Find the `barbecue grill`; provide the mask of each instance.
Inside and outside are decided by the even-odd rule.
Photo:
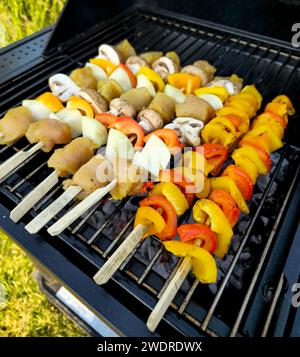
[[[24,226],[43,209],[62,193],[61,185],[57,185],[16,225],[9,218],[9,213],[27,193],[51,173],[46,163],[49,155],[39,151],[0,183],[0,225],[39,265],[58,280],[103,321],[118,334],[132,336],[300,336],[300,312],[291,304],[293,283],[300,282],[300,231],[298,226],[300,202],[299,168],[300,164],[299,123],[300,117],[291,117],[285,136],[285,146],[272,155],[273,166],[269,174],[258,179],[250,206],[250,214],[241,217],[235,228],[235,236],[225,260],[219,262],[218,283],[209,285],[199,285],[192,275],[187,278],[157,329],[156,333],[149,332],[145,324],[150,313],[180,265],[180,259],[164,251],[159,240],[152,237],[142,242],[109,282],[101,287],[95,284],[92,277],[132,229],[134,216],[139,203],[136,196],[116,202],[106,197],[60,235],[51,238],[46,229],[78,202],[73,201],[38,234],[32,236],[25,231]],[[160,8],[152,2],[140,1],[102,1],[68,1],[55,29],[50,28],[0,51],[0,90],[1,116],[10,108],[19,105],[23,99],[35,97],[46,90],[49,76],[58,72],[66,73],[83,64],[96,54],[100,43],[114,44],[127,37],[138,52],[150,50],[176,50],[184,64],[202,58],[213,64],[221,75],[236,73],[248,83],[256,83],[266,102],[281,93],[289,94],[299,114],[300,52],[285,41],[261,35],[272,33],[258,22],[256,34],[199,19],[212,16],[208,3],[213,7],[214,1],[197,3],[190,1],[159,1]],[[18,151],[29,146],[23,138],[15,144],[0,148],[0,163]],[[216,6],[215,21],[219,15],[224,24],[230,18],[223,6],[224,17]],[[277,3],[272,23],[279,21],[282,3]],[[286,39],[287,34],[274,30],[273,36]],[[236,5],[237,13],[243,11],[238,6],[247,7],[248,1]],[[259,10],[265,15],[261,8],[271,1],[261,1]],[[232,13],[238,24],[237,14]]]

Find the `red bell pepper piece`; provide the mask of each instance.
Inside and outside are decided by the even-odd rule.
[[[150,182],[145,182],[142,187],[140,192],[143,194],[144,194],[148,193],[154,189],[155,185],[153,182],[149,181]]]
[[[159,129],[152,132],[145,136],[144,141],[146,142],[149,140],[150,136],[154,134],[160,138],[166,145],[170,150],[175,149],[173,148],[178,148],[181,150],[184,146],[179,140],[175,131],[172,129],[164,128],[166,129]]]
[[[219,189],[215,189],[210,192],[209,199],[217,204],[221,209],[222,210],[231,226],[234,226],[237,221],[239,217],[240,211],[231,195],[227,192],[223,190]]]
[[[210,253],[212,253],[215,251],[217,242],[217,237],[216,233],[211,230],[207,225],[203,224],[185,224],[180,226],[177,230],[181,241],[186,242],[188,242],[194,244],[196,239],[201,239],[202,241],[200,247],[206,250]]]
[[[250,176],[241,168],[237,166],[232,164],[232,165],[227,166],[225,170],[223,171],[221,176],[228,176],[232,178],[233,179],[244,198],[247,201],[251,199],[253,192],[253,182]]]
[[[100,114],[96,114],[95,119],[97,120],[105,126],[109,128],[114,128],[115,124],[116,121],[118,117],[114,115],[107,113],[98,113]]]
[[[222,166],[227,159],[228,155],[228,149],[222,145],[220,144],[216,144],[209,143],[199,146],[199,148],[204,148],[204,155],[207,161],[216,167],[211,171],[212,175],[216,176],[219,172]]]
[[[143,147],[144,143],[144,132],[142,128],[135,120],[130,117],[122,116],[124,117],[118,117],[115,122],[114,125],[115,129],[120,131],[124,134],[129,137],[135,135],[136,137],[135,145],[134,146],[135,148],[139,148]]]
[[[127,66],[123,64],[119,64],[119,68],[120,66],[127,74],[130,79],[131,83],[133,88],[136,87],[137,82],[136,77],[132,72]]]
[[[154,196],[150,196],[139,202],[140,206],[150,206],[156,209],[160,212],[166,223],[165,229],[160,233],[156,236],[162,240],[166,240],[171,239],[176,235],[177,223],[177,217],[176,212],[173,206],[164,196],[160,195],[156,195]]]

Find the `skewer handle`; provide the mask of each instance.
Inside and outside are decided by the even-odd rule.
[[[182,284],[192,268],[192,261],[190,257],[185,257],[175,275],[169,284],[150,315],[147,322],[147,328],[153,333],[176,295]]]
[[[48,192],[59,182],[58,176],[58,172],[55,170],[26,196],[24,198],[11,212],[10,215],[11,220],[17,223],[35,204]]]
[[[33,234],[38,232],[42,228],[59,212],[71,201],[78,195],[82,188],[78,186],[70,186],[66,191],[44,210],[25,226],[25,228],[29,233]]]
[[[148,227],[139,223],[134,229],[107,261],[95,275],[93,278],[97,284],[101,285],[107,282],[114,274],[126,259],[131,252],[135,249],[138,244],[142,239]]]
[[[114,180],[104,187],[100,188],[96,190],[88,196],[72,209],[68,213],[62,217],[54,224],[48,229],[48,233],[53,236],[59,234],[89,209],[98,202],[107,194],[114,188],[115,188],[117,184],[117,180]]]
[[[43,142],[39,142],[36,144],[28,150],[26,151],[21,150],[15,154],[3,163],[0,166],[0,180],[4,178],[6,176],[23,162],[43,147]]]

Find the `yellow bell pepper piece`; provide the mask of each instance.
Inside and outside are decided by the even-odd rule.
[[[192,94],[195,90],[196,89],[200,87],[201,83],[201,78],[197,76],[186,73],[176,73],[168,75],[167,79],[169,84],[179,89],[183,89],[185,94]]]
[[[71,96],[67,103],[67,105],[66,107],[70,109],[76,109],[84,113],[85,116],[92,118],[94,118],[94,112],[90,104],[85,100],[81,98],[75,96]]]
[[[202,154],[197,151],[191,151],[193,150],[186,152],[182,155],[182,165],[184,168],[188,168],[192,170],[195,173],[199,171],[200,170],[207,176],[210,172],[210,171],[214,169],[214,165],[210,164],[205,158]]]
[[[230,121],[230,120],[225,117],[216,117],[209,122],[202,130],[201,133],[204,143],[217,143],[222,145],[228,147],[235,141],[237,136],[236,134],[236,130],[234,126]]]
[[[275,151],[282,147],[283,145],[282,141],[281,140],[271,127],[267,125],[261,125],[255,128],[254,128],[247,133],[244,137],[244,139],[251,137],[254,138],[261,136],[266,136],[267,140],[266,141],[266,151],[271,152]]]
[[[235,150],[235,152],[238,152],[238,154],[248,159],[253,162],[256,167],[259,174],[265,175],[268,171],[267,167],[265,165],[262,160],[261,160],[257,151],[253,146],[252,148],[249,144],[249,146],[242,147]]]
[[[149,206],[142,206],[144,207],[139,207],[136,214],[134,223],[134,227],[135,227],[139,224],[141,224],[147,226],[148,228],[145,234],[144,233],[144,238],[162,232],[166,225],[166,224],[163,218],[158,211],[153,208]]]
[[[137,75],[142,74],[146,76],[152,83],[155,87],[157,91],[159,91],[163,92],[165,87],[164,81],[162,79],[156,72],[151,69],[147,67],[144,66],[140,68],[140,69],[137,73]]]
[[[232,107],[245,112],[250,118],[254,116],[256,111],[255,112],[255,108],[247,101],[239,98],[234,95],[230,97],[229,97],[225,103],[225,107]]]
[[[217,235],[217,247],[215,253],[221,260],[228,251],[228,247],[231,242],[232,237],[233,233],[232,229],[225,215],[221,209],[217,204],[210,200],[206,199],[199,199],[195,204],[193,208],[193,216],[196,221],[203,224],[206,220],[207,216],[209,216],[210,222],[210,227]]]
[[[263,115],[259,115],[254,121],[252,125],[252,127],[253,129],[263,125],[267,125],[267,126],[271,127],[274,132],[280,138],[282,138],[284,134],[284,130],[281,124],[278,122],[274,120],[272,120],[272,118],[262,114]]]
[[[161,182],[155,186],[150,195],[161,195],[165,196],[168,201],[172,204],[175,210],[177,215],[182,215],[189,207],[188,203],[184,195],[181,191],[174,183],[170,182]]]
[[[212,255],[206,250],[202,248],[192,244],[187,243],[180,241],[165,241],[163,243],[166,249],[172,253],[177,256],[184,257],[189,256],[192,261],[192,271],[197,280],[198,280],[202,283],[215,283],[217,279],[217,266],[215,261]]]
[[[54,95],[50,92],[45,92],[35,99],[38,101],[42,103],[48,107],[52,112],[57,112],[63,109],[64,107],[60,100]]]
[[[250,93],[254,95],[257,101],[258,105],[258,109],[262,108],[261,107],[262,102],[263,98],[262,96],[255,86],[256,85],[248,85],[244,87],[241,92],[244,93]]]
[[[240,154],[239,152],[234,151],[232,155],[232,158],[237,166],[241,168],[250,176],[253,183],[254,184],[255,184],[258,174],[257,168],[256,167],[254,163]]]
[[[92,58],[91,60],[90,58],[90,63],[94,64],[98,66],[104,70],[109,77],[114,71],[117,67],[117,66],[112,63],[108,60],[101,58]]]
[[[229,93],[227,89],[223,87],[219,86],[214,86],[216,87],[203,87],[196,89],[194,93],[198,96],[202,94],[212,94],[218,96],[223,102],[229,97]]]
[[[250,118],[249,117],[245,111],[236,109],[237,108],[229,107],[223,107],[216,112],[217,116],[221,116],[222,117],[227,115],[231,115],[236,116],[242,119],[243,121],[247,126],[248,127],[250,122]]]
[[[242,212],[249,213],[249,209],[243,197],[234,180],[228,176],[220,176],[222,177],[218,177],[212,178],[210,180],[211,186],[211,190],[218,189],[223,190],[229,193],[232,197],[238,207]]]
[[[285,95],[280,95],[276,97],[271,101],[274,103],[279,103],[285,105],[288,115],[293,115],[295,114],[295,110],[293,105],[290,99]]]
[[[255,111],[257,111],[259,106],[258,102],[256,98],[253,93],[247,92],[241,92],[237,94],[234,97],[238,99],[244,100],[251,104],[251,106],[255,108]]]

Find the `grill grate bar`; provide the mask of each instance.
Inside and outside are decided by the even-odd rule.
[[[261,337],[266,337],[270,326],[271,321],[275,311],[276,306],[283,288],[284,278],[284,274],[282,273],[281,275],[272,301],[266,321],[262,332]]]
[[[299,164],[296,173],[290,185],[289,189],[283,202],[280,210],[274,225],[268,239],[257,267],[246,295],[230,335],[231,337],[235,336],[237,332],[245,312],[251,296],[262,268],[271,246],[284,213],[286,207],[299,174],[300,165]],[[272,316],[270,314],[270,319]]]
[[[191,298],[199,283],[199,280],[195,279],[193,284],[192,286],[186,295],[180,307],[179,308],[178,312],[181,314],[183,313],[187,306],[190,301]]]
[[[10,192],[14,192],[14,191],[25,183],[26,183],[28,179],[29,179],[33,176],[46,165],[47,162],[44,162],[32,171],[26,176],[20,180],[17,184],[10,188]]]
[[[51,191],[50,192],[50,193],[45,196],[35,205],[33,207],[34,210],[37,211],[50,199],[61,189],[60,185],[58,185]]]
[[[93,243],[97,239],[99,235],[112,221],[115,217],[125,205],[128,202],[129,198],[127,197],[121,201],[117,207],[106,220],[100,227],[87,242],[89,245]],[[108,196],[109,198],[109,194],[103,198],[103,200],[107,199]]]
[[[207,314],[202,324],[201,328],[204,332],[206,330],[215,310],[228,282],[231,275],[234,269],[243,250],[245,245],[249,238],[253,228],[256,221],[259,216],[260,212],[269,193],[275,179],[278,173],[287,151],[288,147],[286,144],[284,151],[279,160],[277,164],[274,172],[271,178],[268,185],[263,194],[261,200],[251,221],[245,232],[244,236],[242,238],[239,248],[234,257],[222,282]]]
[[[91,209],[90,210],[87,215],[83,218],[81,220],[78,224],[78,225],[73,228],[72,233],[73,234],[77,233],[80,228],[84,226],[84,225],[87,221],[93,214],[103,202],[103,199],[102,199]]]
[[[141,276],[137,282],[139,283],[137,284],[142,284],[150,272],[152,268],[164,250],[163,246],[160,246],[160,247],[155,254],[151,260],[147,265],[146,268]]]
[[[107,257],[107,256],[120,240],[124,235],[125,233],[128,229],[133,223],[135,218],[135,215],[133,215],[130,219],[129,221],[123,228],[120,232],[114,239],[110,245],[108,247],[103,254],[103,257]]]
[[[157,298],[160,299],[169,284],[169,283],[173,278],[177,272],[180,267],[181,264],[184,258],[182,256],[177,262],[174,268],[171,273],[166,280],[163,286],[159,292],[158,291]]]

